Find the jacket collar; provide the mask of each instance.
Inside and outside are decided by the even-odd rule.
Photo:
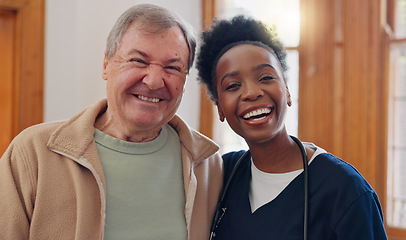
[[[175,115],[169,123],[169,125],[173,127],[177,132],[179,136],[181,142],[186,151],[190,154],[191,158],[195,165],[197,165],[202,161],[206,159],[214,154],[219,150],[219,146],[207,137],[196,131],[190,128],[179,116]],[[182,153],[182,155],[186,153]]]
[[[94,141],[94,124],[98,116],[107,110],[107,100],[103,98],[103,100],[85,109],[60,126],[52,135],[48,143],[48,147],[59,152],[63,152],[72,157],[78,159],[84,156],[89,147]],[[179,116],[175,115],[169,123],[177,132],[183,146],[189,153],[194,164],[197,165],[203,160],[216,153],[219,149],[218,145],[210,139],[189,127]],[[94,150],[96,150],[94,145]]]
[[[77,159],[83,157],[90,144],[94,142],[94,124],[97,117],[106,110],[107,106],[107,101],[104,99],[96,104],[92,105],[76,115],[67,121],[54,131],[50,138],[48,142],[48,146],[49,148],[57,151],[62,152],[73,157]]]

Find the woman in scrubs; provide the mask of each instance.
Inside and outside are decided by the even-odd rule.
[[[226,121],[237,134],[244,138],[249,148],[248,153],[243,156],[236,168],[235,164],[246,151],[230,152],[223,156],[225,167],[225,183],[230,182],[224,194],[224,199],[219,202],[217,217],[214,222],[212,238],[221,240],[252,239],[263,239],[288,240],[292,239],[333,240],[387,239],[383,223],[383,213],[376,193],[368,183],[354,167],[311,143],[303,143],[307,156],[300,151],[300,142],[296,143],[286,130],[285,123],[287,108],[291,106],[291,99],[286,79],[286,51],[276,34],[259,21],[242,16],[238,16],[230,20],[214,21],[210,29],[202,33],[202,42],[197,61],[200,81],[207,86],[209,95],[217,107],[219,117],[221,121]],[[308,165],[308,217],[304,217],[305,211],[303,158]]]

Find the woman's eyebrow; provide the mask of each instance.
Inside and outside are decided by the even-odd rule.
[[[259,64],[261,65],[254,66],[252,70],[255,71],[268,67],[269,67],[276,70],[276,68],[269,64]],[[239,73],[239,71],[232,71],[232,72],[225,74],[221,79],[220,84],[222,83],[225,78],[229,77],[233,77],[238,75]]]
[[[261,64],[259,65],[258,65],[254,67],[253,66],[253,71],[255,71],[268,67],[272,68],[276,70],[276,68],[269,64]]]
[[[225,74],[221,79],[220,84],[222,84],[223,80],[228,77],[232,77],[237,75],[240,73],[237,71],[232,71],[232,72]]]

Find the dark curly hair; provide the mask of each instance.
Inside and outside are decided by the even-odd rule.
[[[286,60],[286,50],[274,30],[265,26],[262,22],[242,15],[238,15],[230,20],[214,20],[211,26],[212,27],[201,34],[202,42],[196,62],[198,73],[199,82],[206,85],[208,94],[210,98],[214,103],[217,99],[217,94],[214,76],[215,68],[218,60],[225,52],[234,46],[244,43],[247,43],[260,46],[275,54],[283,69],[285,77],[287,69]]]

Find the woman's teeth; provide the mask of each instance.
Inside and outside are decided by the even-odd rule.
[[[261,108],[263,109],[258,109],[247,113],[243,115],[243,118],[247,120],[248,119],[252,118],[256,118],[261,117],[258,119],[262,119],[266,117],[262,115],[267,115],[271,113],[271,109],[267,108]]]

